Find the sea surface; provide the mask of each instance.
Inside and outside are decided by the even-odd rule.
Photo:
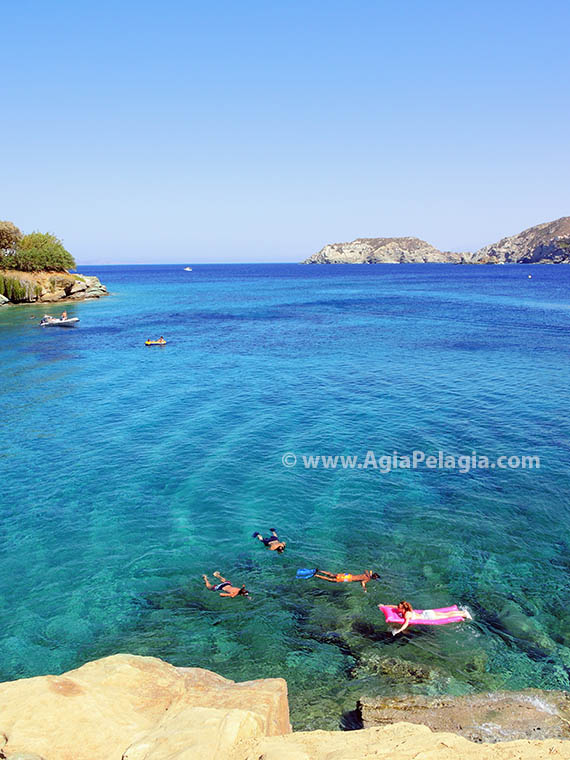
[[[98,275],[113,294],[103,300],[67,305],[67,312],[81,319],[78,329],[38,328],[38,316],[61,312],[62,306],[21,306],[0,308],[0,518],[0,680],[61,672],[117,651],[157,656],[179,666],[204,666],[232,679],[286,677],[295,728],[338,728],[360,695],[464,693],[530,687],[570,690],[570,266],[312,266],[276,265],[195,265],[191,273],[178,266],[82,267],[81,272]],[[372,466],[305,468],[302,455],[384,456],[409,455],[415,450],[430,455],[540,457],[540,468],[434,469],[422,466],[385,472]],[[418,608],[465,604],[473,614],[474,623],[424,628],[393,638],[376,606],[404,598]],[[365,595],[359,585],[295,579],[295,569],[317,567],[336,572],[378,571]],[[205,590],[201,575],[215,570],[251,590],[251,598],[224,599]],[[251,535],[275,527],[288,546],[282,557],[265,549]],[[144,340],[164,335],[166,347],[145,347]],[[285,452],[297,456],[297,466],[283,466]]]

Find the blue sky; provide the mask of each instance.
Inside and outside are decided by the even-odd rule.
[[[37,229],[58,234],[80,263],[298,261],[330,242],[375,236],[416,235],[445,250],[471,250],[537,223],[570,214],[570,46],[568,42],[570,7],[567,2],[408,2],[309,0],[302,2],[136,2],[18,1],[3,7],[0,58],[3,97],[0,219],[10,219],[27,232]]]

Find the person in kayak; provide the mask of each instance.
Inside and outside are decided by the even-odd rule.
[[[339,583],[354,582],[360,582],[361,585],[365,593],[367,592],[366,585],[370,580],[380,578],[379,574],[374,572],[371,570],[367,570],[363,573],[358,574],[340,573],[332,573],[318,569],[315,573],[314,577],[322,579],[331,582]]]
[[[259,532],[255,531],[252,537],[257,539],[263,543],[265,547],[272,551],[276,551],[281,554],[285,550],[286,542],[280,540],[277,534],[276,529],[272,528],[270,529],[271,535],[264,538]]]
[[[207,589],[214,592],[220,592],[219,596],[233,598],[239,596],[249,596],[249,592],[246,590],[245,585],[238,587],[233,586],[230,581],[229,581],[220,574],[219,571],[215,571],[213,575],[219,582],[215,584],[211,584],[205,574],[202,576],[204,580]]]
[[[412,621],[417,620],[433,620],[449,618],[450,614],[449,611],[443,612],[435,610],[424,610],[420,613],[415,611],[410,603],[406,601],[401,601],[395,608],[404,621],[400,628],[392,631],[393,637],[407,629]],[[458,610],[453,612],[453,615],[464,619],[472,619],[471,614],[466,610]]]

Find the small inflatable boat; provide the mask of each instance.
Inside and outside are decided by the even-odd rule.
[[[167,341],[163,339],[161,340],[146,340],[145,343],[146,346],[150,346],[157,345],[161,346],[166,345]]]
[[[39,326],[46,327],[50,326],[69,327],[75,327],[80,320],[76,317],[68,318],[59,318],[53,317],[46,315],[40,320]]]

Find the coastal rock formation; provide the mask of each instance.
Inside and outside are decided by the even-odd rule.
[[[570,739],[570,693],[530,689],[519,692],[498,692],[457,697],[429,697],[419,696],[362,698],[359,703],[364,727],[391,724],[402,720],[427,726],[433,730],[451,732],[476,742],[492,742],[539,738]]]
[[[538,760],[568,760],[570,756],[570,743],[562,740],[530,741],[526,740],[487,745],[476,744],[456,735],[448,733],[432,733],[428,727],[406,723],[397,723],[390,726],[345,732],[333,732],[319,731],[294,733],[285,736],[256,739],[240,743],[234,749],[224,760]]]
[[[0,684],[0,757],[15,760],[93,760],[99,758],[122,760],[314,760],[366,760],[428,758],[435,760],[537,760],[570,757],[570,743],[554,737],[563,735],[562,725],[570,694],[530,691],[516,695],[520,716],[511,715],[519,727],[536,726],[536,717],[540,712],[541,741],[506,741],[496,744],[475,744],[462,737],[454,724],[451,733],[434,733],[419,721],[418,697],[401,698],[392,718],[400,722],[353,731],[291,733],[285,680],[276,678],[237,683],[201,668],[177,668],[156,658],[122,654],[95,661],[60,676],[44,676]],[[505,710],[497,706],[496,695],[479,695],[479,718],[504,725]],[[460,705],[446,723],[451,725],[461,718],[466,726],[474,723],[468,706],[460,700],[477,698],[440,698],[435,701]],[[362,713],[376,720],[378,707],[370,700],[363,700]],[[380,720],[390,723],[385,711]],[[506,731],[502,738],[507,739],[513,734]]]
[[[554,221],[537,225],[511,237],[504,238],[496,243],[484,247],[475,253],[462,253],[442,252],[424,241],[414,237],[388,238],[361,238],[345,243],[335,243],[326,245],[319,251],[301,263],[307,264],[418,263],[491,264],[520,263],[570,263],[570,217],[564,217]]]
[[[483,247],[473,255],[470,263],[486,264],[491,263],[570,263],[570,217],[563,217],[554,221],[537,225],[513,236],[504,238],[496,243]]]
[[[280,678],[237,683],[200,668],[178,669],[156,658],[125,655],[117,655],[92,662],[61,676],[44,676],[0,684],[0,735],[7,737],[0,756],[13,757],[19,753],[36,754],[47,760],[92,760],[96,758],[136,760],[216,760],[227,757],[230,749],[239,740],[262,736],[280,735],[290,731],[286,681]]]
[[[462,263],[463,259],[461,254],[440,251],[428,243],[415,237],[401,237],[397,238],[360,238],[348,243],[337,243],[326,245],[318,252],[301,263],[308,264],[329,264],[348,263],[352,264],[395,263]]]
[[[22,272],[14,270],[0,270],[0,306],[12,303],[29,303],[40,302],[47,303],[71,300],[82,300],[99,298],[108,294],[107,288],[102,284],[97,277],[63,272]]]

